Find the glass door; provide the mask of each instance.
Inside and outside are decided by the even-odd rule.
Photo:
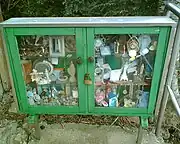
[[[81,76],[85,71],[83,62],[84,56],[84,47],[83,43],[85,43],[82,36],[82,29],[68,28],[63,29],[61,28],[14,28],[14,34],[11,34],[13,41],[9,38],[10,48],[16,53],[10,53],[15,56],[18,60],[19,66],[16,61],[17,66],[14,70],[15,75],[19,81],[23,81],[24,86],[20,88],[20,98],[24,100],[22,105],[25,107],[28,107],[29,111],[36,111],[39,113],[66,113],[80,112],[85,111],[85,86],[83,83],[83,77]],[[16,44],[16,48],[11,45],[15,42]]]
[[[94,29],[89,29],[88,33],[89,37],[88,38],[90,42],[88,49],[88,55],[90,60],[91,57],[95,58],[93,62],[89,61],[89,65],[88,70],[90,74],[92,81],[92,85],[89,85],[88,89],[89,99],[89,107],[91,112],[100,113],[146,113],[149,107],[153,107],[148,105],[153,103],[156,96],[151,94],[152,91],[156,92],[158,88],[158,82],[162,65],[158,65],[155,61],[156,60],[162,63],[163,55],[159,53],[164,52],[165,46],[159,47],[160,44],[159,39],[160,32],[159,28],[96,28]],[[163,41],[163,37],[161,33],[161,37]],[[165,36],[164,41],[165,43]]]

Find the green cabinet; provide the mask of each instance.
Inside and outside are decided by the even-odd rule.
[[[170,37],[173,33],[175,22],[166,17],[112,17],[110,18],[13,18],[1,23],[12,77],[20,112],[30,114],[89,114],[132,116],[152,117],[157,97],[158,90],[162,72]]]

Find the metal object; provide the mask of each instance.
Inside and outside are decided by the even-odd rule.
[[[54,18],[55,17],[41,18],[12,18],[0,24],[1,26],[6,27],[15,27],[13,26],[20,27],[30,27],[28,26],[35,27],[39,26],[44,27],[73,27],[81,27],[85,25],[88,26],[98,27],[103,26],[124,26],[122,27],[129,26],[161,26],[172,26],[174,25],[174,21],[169,18],[161,16],[153,16],[151,17],[113,17],[105,17],[107,18],[99,17],[93,17],[89,18],[83,17],[61,17],[63,18],[58,17]]]
[[[177,101],[174,93],[170,86],[168,85],[167,87],[172,101],[179,116],[180,116],[180,109],[179,105]]]
[[[168,46],[167,53],[166,57],[163,71],[162,76],[162,77],[159,89],[158,96],[156,104],[155,115],[157,118],[159,111],[161,102],[163,95],[165,84],[167,76],[169,63],[171,56],[172,49],[175,35],[175,28],[172,28],[172,30],[170,34],[171,36],[169,40],[169,44]]]
[[[137,139],[136,144],[141,144],[142,143],[143,135],[143,129],[141,125],[139,125],[138,134],[138,135]]]
[[[147,128],[148,126],[148,118],[144,117],[140,117],[140,123],[138,131],[138,135],[137,139],[136,144],[141,144],[142,143],[143,135],[143,128]]]
[[[92,57],[88,57],[88,61],[91,63],[94,62],[94,58],[91,56]]]
[[[79,56],[76,60],[77,65],[78,64],[82,64],[82,58],[80,57]]]
[[[180,40],[179,42],[180,38],[180,9],[173,4],[172,3],[168,3],[166,6],[167,9],[171,11],[179,17],[179,18],[176,31],[174,45],[173,43],[173,48],[171,57],[170,61],[167,65],[169,64],[168,72],[168,76],[166,82],[166,86],[170,86],[172,81],[173,76],[175,68],[175,67],[177,56],[179,52]],[[156,135],[158,136],[160,135],[160,131],[162,124],[164,116],[165,110],[167,103],[169,94],[168,89],[167,87],[166,87],[164,91],[164,97],[162,99],[161,105],[158,118],[157,123],[156,131]]]

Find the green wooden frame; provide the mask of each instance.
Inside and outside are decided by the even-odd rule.
[[[87,114],[110,115],[133,116],[141,116],[148,117],[153,115],[158,90],[164,62],[166,54],[169,37],[170,35],[171,27],[103,27],[95,28],[91,27],[77,28],[65,28],[47,27],[39,28],[33,27],[23,28],[17,27],[19,28],[4,28],[4,34],[11,71],[19,107],[19,112],[30,114]],[[154,70],[155,75],[153,77],[148,108],[107,108],[103,107],[97,108],[95,107],[94,98],[94,85],[84,85],[84,73],[89,72],[92,78],[94,84],[94,63],[88,63],[87,57],[94,56],[94,34],[104,34],[159,34],[158,49],[156,55]],[[82,64],[77,66],[78,74],[78,79],[79,101],[79,106],[31,106],[29,105],[26,97],[25,84],[23,79],[23,75],[21,67],[19,54],[17,44],[16,36],[22,36],[25,35],[76,35],[77,58],[79,56],[82,58],[83,62]]]
[[[20,62],[20,60],[17,43],[16,36],[38,35],[75,35],[76,39],[77,57],[81,57],[83,62],[85,62],[85,52],[86,42],[84,33],[82,28],[52,28],[48,27],[50,28],[8,28],[4,29],[5,38],[7,49],[13,80],[16,91],[16,95],[18,100],[19,109],[19,113],[20,112],[31,114],[35,114],[39,111],[43,110],[42,114],[43,113],[85,113],[87,109],[86,106],[88,104],[84,103],[87,102],[86,97],[86,85],[83,84],[84,80],[81,74],[85,73],[86,64],[77,65],[78,76],[78,89],[79,95],[83,95],[79,98],[79,106],[61,106],[57,107],[53,106],[30,106],[28,103],[26,95],[25,85],[23,77],[22,68]]]
[[[94,85],[92,85],[88,86],[89,113],[90,112],[99,114],[103,113],[110,114],[117,114],[117,113],[121,115],[125,114],[129,116],[135,116],[144,114],[153,116],[153,113],[154,109],[158,91],[160,81],[164,62],[167,49],[168,42],[171,28],[169,27],[135,27],[127,28],[109,27],[106,27],[102,28],[89,28],[87,29],[88,49],[87,53],[88,57],[93,56],[94,56],[94,51],[93,47],[94,43],[94,35],[97,34],[157,34],[159,35],[158,42],[158,46],[156,54],[154,69],[154,73],[150,93],[148,108],[116,108],[102,107],[104,108],[99,107],[95,107],[94,96]],[[94,84],[94,70],[95,64],[93,63],[88,63],[88,71],[90,74]]]

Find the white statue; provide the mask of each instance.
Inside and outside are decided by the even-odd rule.
[[[71,84],[72,83],[75,83],[76,82],[75,73],[76,70],[74,65],[72,61],[71,60],[70,66],[67,71],[68,71],[68,72],[70,76],[69,80]]]

